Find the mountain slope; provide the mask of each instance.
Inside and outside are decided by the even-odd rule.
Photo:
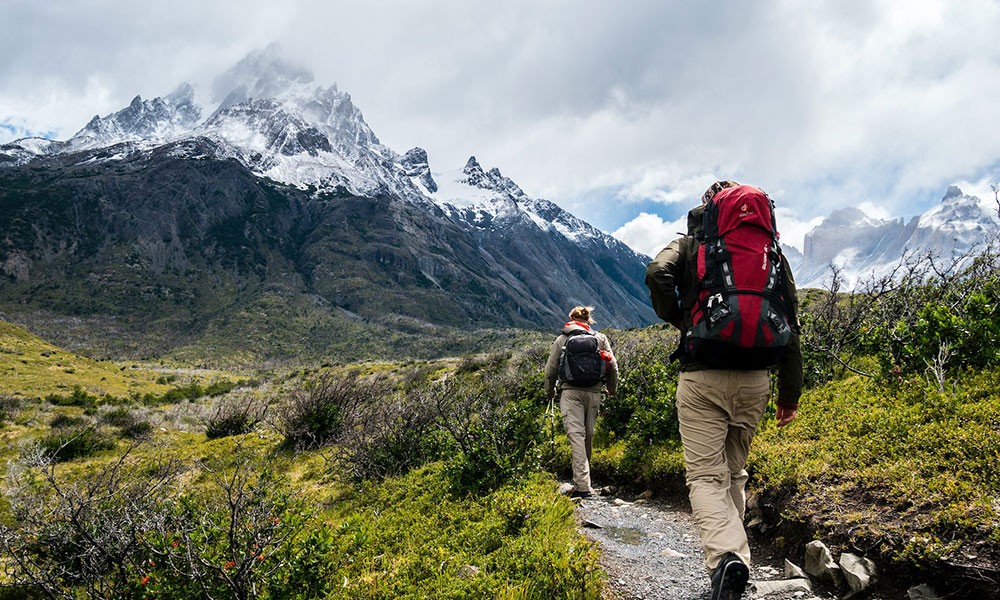
[[[487,331],[558,328],[572,304],[596,304],[603,325],[630,326],[654,322],[643,281],[646,258],[545,200],[531,198],[495,168],[485,172],[474,158],[461,170],[432,174],[426,152],[417,147],[401,155],[381,144],[345,91],[316,85],[309,71],[284,63],[276,47],[250,55],[215,80],[215,108],[201,106],[186,83],[164,98],[133,100],[127,107],[104,117],[97,116],[67,141],[24,139],[0,147],[0,203],[6,210],[0,225],[0,307],[23,321],[31,321],[54,340],[69,316],[106,351],[146,357],[162,353],[292,358],[299,355],[360,357],[401,352],[420,355],[473,348]]]
[[[952,258],[973,250],[1000,233],[1000,223],[994,210],[976,197],[964,194],[957,186],[951,186],[938,205],[921,215],[908,219],[883,220],[871,218],[858,208],[846,208],[836,211],[806,235],[802,256],[789,255],[798,285],[802,287],[823,287],[830,281],[832,265],[838,267],[848,286],[870,275],[880,276],[890,273],[906,255],[930,254],[946,262]]]
[[[391,196],[369,198],[355,195],[308,192],[257,177],[239,162],[191,158],[213,154],[212,142],[204,138],[165,145],[118,160],[76,162],[78,155],[50,157],[19,168],[0,169],[0,201],[10,217],[1,221],[0,290],[6,312],[37,322],[41,330],[59,340],[58,319],[38,318],[39,311],[85,317],[104,316],[115,321],[97,320],[91,335],[101,340],[103,327],[133,343],[105,339],[100,348],[116,348],[128,355],[151,356],[170,351],[187,357],[208,354],[253,358],[333,355],[350,359],[392,354],[398,341],[409,355],[468,350],[491,329],[536,328],[563,320],[563,306],[607,296],[609,307],[636,301],[613,282],[635,278],[607,255],[592,255],[529,224],[472,232],[442,214]]]

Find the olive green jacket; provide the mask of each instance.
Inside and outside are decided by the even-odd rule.
[[[675,326],[683,333],[692,327],[691,318],[692,308],[696,301],[696,269],[699,241],[693,236],[701,230],[702,214],[705,209],[703,205],[690,210],[688,217],[688,234],[673,241],[649,263],[646,273],[646,281],[654,310],[661,319]],[[792,337],[777,369],[778,379],[778,404],[784,408],[793,409],[797,408],[802,389],[802,362],[798,318],[798,302],[793,275],[786,259],[782,254],[782,265],[785,275],[785,295],[789,302]],[[682,361],[682,371],[704,370],[711,367],[699,363]]]

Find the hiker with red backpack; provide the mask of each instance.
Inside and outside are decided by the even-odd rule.
[[[546,397],[550,402],[558,395],[563,422],[570,445],[574,486],[571,497],[588,497],[596,493],[591,484],[590,462],[596,419],[604,391],[610,396],[616,395],[618,369],[609,340],[605,335],[593,329],[593,307],[577,306],[570,311],[569,320],[551,346],[545,370],[545,385]]]
[[[681,361],[676,403],[686,469],[686,482],[712,585],[712,600],[740,598],[749,580],[750,549],[743,523],[746,504],[745,487],[748,477],[745,466],[752,439],[771,396],[769,370],[777,369],[777,425],[782,428],[795,418],[802,386],[802,365],[797,318],[798,305],[793,276],[779,246],[772,201],[760,188],[719,180],[706,191],[699,206],[688,212],[688,234],[672,242],[647,266],[646,281],[657,316],[681,330],[680,344],[673,357]]]

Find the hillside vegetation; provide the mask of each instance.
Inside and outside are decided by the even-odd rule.
[[[416,598],[421,597],[600,598],[604,584],[596,549],[577,533],[569,501],[556,493],[555,478],[569,473],[568,446],[543,396],[542,367],[549,343],[547,338],[505,352],[441,360],[343,364],[260,373],[222,385],[175,385],[177,391],[79,402],[30,394],[5,399],[0,415],[8,471],[0,511],[0,577],[14,597]],[[990,598],[989,576],[1000,564],[1000,470],[995,466],[1000,440],[1000,277],[995,253],[949,269],[934,269],[918,257],[892,280],[873,280],[861,293],[813,292],[803,295],[803,336],[808,382],[797,421],[781,431],[774,426],[773,407],[766,413],[750,461],[751,484],[771,538],[785,540],[780,549],[796,560],[812,535],[875,558],[889,572],[953,578],[957,592]],[[657,327],[608,331],[622,371],[619,395],[604,402],[595,445],[594,474],[601,480],[665,492],[678,489],[683,469],[674,403],[677,368],[667,357],[678,341],[672,329]]]
[[[131,394],[162,393],[170,389],[160,375],[150,370],[133,368],[106,361],[98,361],[66,351],[47,342],[8,322],[0,321],[0,395],[27,397],[40,397],[52,394],[67,394],[78,388],[91,395],[127,397]]]

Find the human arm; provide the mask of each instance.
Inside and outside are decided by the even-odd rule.
[[[561,334],[551,345],[549,354],[545,368],[545,387],[546,399],[552,399],[555,394],[555,387],[558,376],[559,361],[564,338]]]
[[[606,362],[606,373],[605,388],[608,396],[617,396],[618,370],[617,361],[611,347],[610,342],[604,334],[598,334],[601,353]]]
[[[678,288],[683,274],[686,246],[691,238],[685,237],[673,241],[656,256],[647,266],[645,282],[649,289],[651,302],[655,312],[662,320],[673,325],[679,329],[683,329],[683,322],[678,293]]]
[[[795,418],[797,413],[797,409],[785,408],[779,405],[776,411],[777,427],[783,427],[792,422]]]
[[[787,302],[789,323],[792,330],[791,338],[778,366],[778,393],[777,404],[779,410],[790,411],[791,415],[786,423],[794,419],[803,385],[803,375],[800,334],[800,328],[798,320],[798,299],[793,275],[786,260],[782,256],[782,264],[785,274],[785,288],[784,292]],[[779,425],[783,425],[779,417]]]

